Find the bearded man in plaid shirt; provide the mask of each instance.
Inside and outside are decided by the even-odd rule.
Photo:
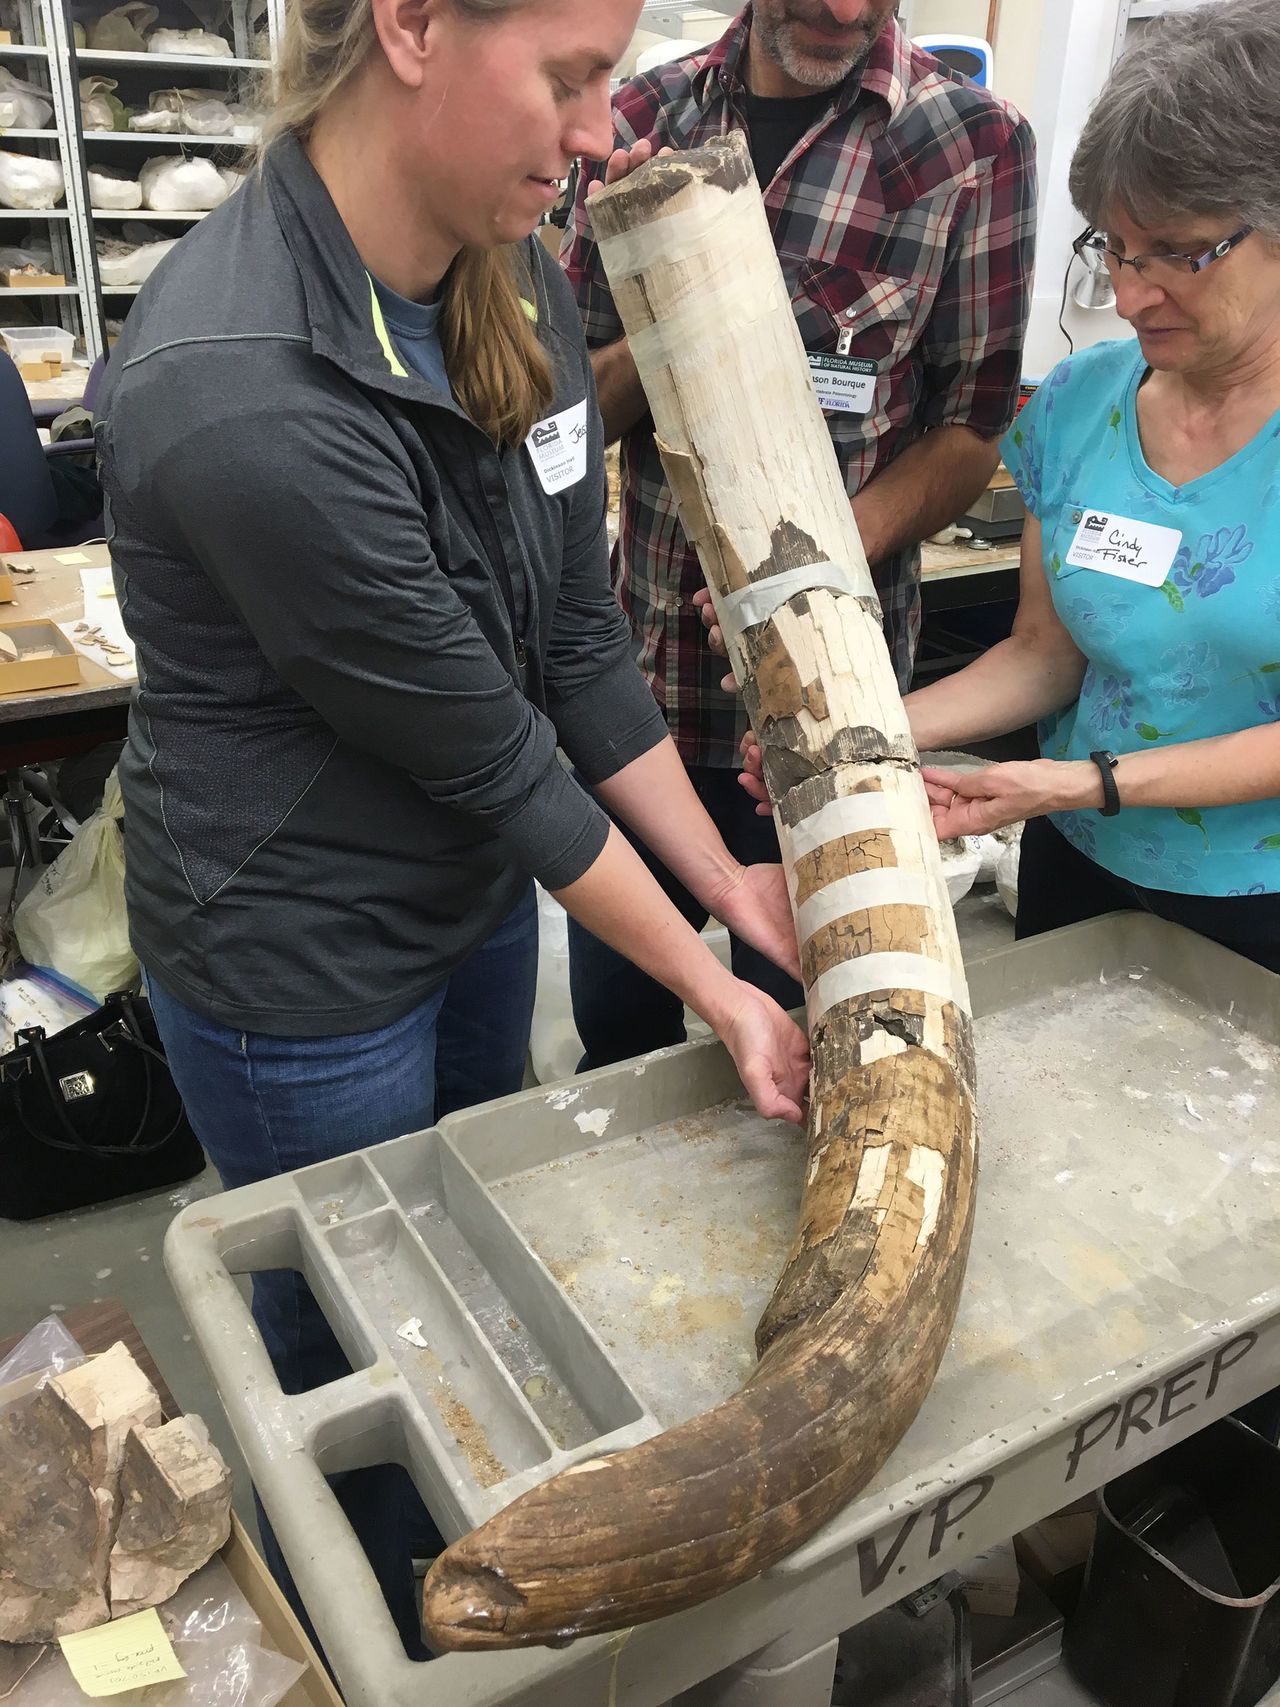
[[[711,652],[694,597],[704,583],[661,466],[646,403],[591,231],[587,191],[594,178],[611,180],[663,148],[688,149],[735,128],[746,131],[776,247],[821,395],[841,394],[825,413],[884,611],[885,633],[901,687],[908,688],[920,622],[920,542],[966,512],[998,465],[998,443],[1016,410],[1036,226],[1034,139],[1015,110],[914,47],[894,19],[895,0],[753,0],[717,43],[632,80],[613,99],[617,149],[608,163],[583,163],[561,257],[583,316],[608,443],[621,439],[621,528],[614,580],[634,630],[638,657],[692,779],[734,858],[744,865],[779,859],[774,827],[736,782],[745,717],[738,699],[720,687],[724,663]],[[590,1068],[684,1040],[680,1001],[570,920],[572,1004]],[[733,970],[790,1008],[802,1005],[802,989],[747,945],[733,941]],[[642,856],[695,929],[707,921],[693,897],[641,846]],[[746,341],[737,354],[748,378],[753,354]]]

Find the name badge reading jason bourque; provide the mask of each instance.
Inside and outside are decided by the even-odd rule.
[[[585,398],[564,411],[535,424],[526,443],[544,491],[553,496],[581,480],[586,473],[588,432],[587,421],[587,402]]]
[[[1094,510],[1084,510],[1073,515],[1079,525],[1065,561],[1071,567],[1091,570],[1152,587],[1160,587],[1167,579],[1182,543],[1180,530],[1142,522]]]
[[[818,401],[823,411],[864,415],[870,412],[875,402],[878,368],[874,361],[842,354],[809,354],[808,361]]]

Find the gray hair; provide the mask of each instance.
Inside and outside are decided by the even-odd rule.
[[[1142,226],[1155,227],[1178,215],[1205,216],[1232,228],[1249,223],[1272,240],[1280,240],[1280,0],[1209,0],[1189,11],[1166,15],[1145,27],[1138,44],[1119,60],[1090,115],[1072,161],[1069,184],[1073,202],[1089,222],[1104,227],[1109,214],[1122,210]]]

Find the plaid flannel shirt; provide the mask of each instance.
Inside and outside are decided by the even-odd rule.
[[[853,333],[848,354],[873,360],[879,372],[869,413],[829,413],[827,422],[852,497],[929,428],[960,424],[993,441],[1007,430],[1016,408],[1035,234],[1035,162],[1032,130],[1011,107],[946,70],[888,23],[861,74],[835,91],[832,105],[789,155],[764,195],[766,209],[806,349],[833,353],[842,330]],[[704,583],[696,556],[684,538],[646,416],[622,441],[621,522],[614,581],[633,626],[639,660],[686,763],[736,766],[744,718],[738,700],[719,689],[725,663],[710,653],[692,595]],[[750,6],[715,45],[630,81],[613,99],[617,145],[628,146],[642,138],[683,150],[744,124],[742,101]],[[614,342],[624,334],[590,228],[585,188],[600,169],[583,161],[562,254],[591,348]],[[873,566],[899,685],[908,686],[920,621],[918,545]]]

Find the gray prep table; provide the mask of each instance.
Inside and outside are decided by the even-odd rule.
[[[1280,1383],[1280,980],[1187,931],[1138,915],[1119,915],[981,956],[969,964],[979,1060],[982,1148],[975,1236],[959,1318],[933,1391],[875,1483],[788,1560],[716,1601],[660,1622],[559,1649],[445,1657],[426,1666],[410,1663],[322,1472],[397,1459],[410,1469],[445,1533],[458,1533],[562,1466],[669,1426],[725,1397],[751,1365],[751,1333],[790,1240],[804,1161],[801,1137],[754,1116],[718,1043],[692,1044],[456,1115],[434,1129],[191,1206],[171,1226],[165,1260],[295,1576],[351,1707],[564,1707],[827,1707],[838,1632]],[[304,1271],[356,1373],[296,1398],[282,1395],[233,1276],[280,1265]]]

